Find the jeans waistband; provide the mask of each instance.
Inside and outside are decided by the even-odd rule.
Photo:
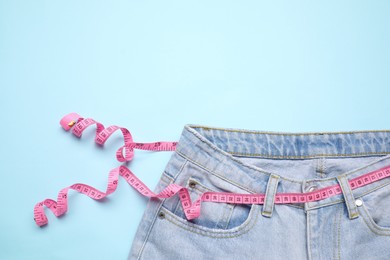
[[[325,178],[304,178],[300,176],[288,177],[279,172],[266,170],[242,161],[238,157],[247,157],[271,159],[298,160],[317,158],[333,158],[364,157],[377,156],[371,162],[340,174],[345,175],[349,180],[369,172],[390,165],[390,130],[379,130],[332,132],[308,132],[304,133],[284,132],[270,132],[242,129],[212,127],[208,126],[192,124],[185,124],[175,151],[190,161],[204,168],[209,172],[238,185],[253,193],[265,193],[266,186],[271,174],[279,176],[280,180],[277,192],[308,192],[308,188],[314,186],[318,189],[333,185],[338,184],[336,176]],[[353,191],[356,198],[378,187],[389,183],[389,179],[384,179]],[[313,208],[343,201],[343,195],[341,194],[321,201],[308,202],[307,208]]]

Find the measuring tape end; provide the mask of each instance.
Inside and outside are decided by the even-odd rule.
[[[81,116],[78,114],[73,112],[66,115],[60,120],[60,124],[65,131],[67,131],[71,129],[77,122]]]

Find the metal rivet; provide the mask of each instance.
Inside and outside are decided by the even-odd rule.
[[[316,186],[312,186],[307,190],[310,192],[314,191],[315,189],[316,191]]]
[[[357,199],[355,201],[356,206],[360,206],[358,207],[362,206],[363,202],[361,201],[363,200]]]
[[[164,219],[165,217],[165,213],[164,212],[160,212],[158,216],[159,216],[160,219]]]
[[[190,180],[189,185],[191,188],[195,188],[196,184],[196,182],[192,181],[191,182]]]

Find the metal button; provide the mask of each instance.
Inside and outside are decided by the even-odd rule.
[[[189,187],[194,188],[195,188],[196,184],[196,182],[194,181],[190,181],[189,183]]]
[[[315,190],[316,190],[316,186],[312,186],[308,188],[308,191],[311,192]]]
[[[356,199],[355,201],[355,205],[359,207],[362,206],[363,202],[361,199]]]
[[[158,216],[159,216],[160,219],[164,219],[165,217],[165,213],[161,211]]]

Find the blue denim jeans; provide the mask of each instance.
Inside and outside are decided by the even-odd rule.
[[[207,202],[201,203],[201,216],[191,220],[186,220],[178,195],[165,199],[150,199],[136,233],[128,259],[299,259],[390,259],[390,184],[390,177],[353,190],[349,189],[348,180],[364,174],[390,165],[390,131],[372,131],[295,133],[265,132],[241,129],[223,128],[186,124],[183,129],[175,151],[172,155],[154,191],[158,193],[172,182],[188,188],[192,201],[196,200],[205,191],[216,191],[253,194],[254,193],[307,192],[338,184],[344,187],[343,193],[322,200],[296,204],[276,204],[271,200],[264,204],[236,204]]]

